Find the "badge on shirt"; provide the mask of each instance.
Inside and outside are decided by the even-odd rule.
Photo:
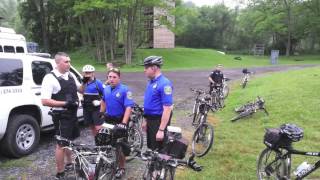
[[[119,92],[116,94],[117,99],[118,98],[121,96]]]
[[[157,86],[157,84],[154,84],[153,87],[154,90]]]
[[[129,91],[127,93],[127,98],[131,100],[133,97],[132,98],[132,93],[133,92]]]
[[[172,90],[171,86],[168,85],[164,87],[164,91],[166,95],[168,95],[172,94]]]

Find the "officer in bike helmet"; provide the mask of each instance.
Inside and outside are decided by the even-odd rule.
[[[146,89],[144,95],[144,116],[145,118],[143,122],[142,127],[147,133],[147,144],[148,148],[154,150],[156,149],[161,150],[163,147],[163,142],[167,140],[166,134],[167,126],[169,125],[172,111],[173,99],[173,86],[171,81],[162,74],[161,69],[162,64],[163,66],[163,61],[162,57],[158,56],[150,56],[145,58],[143,63],[144,69],[145,74],[149,80],[147,84]]]
[[[224,76],[222,72],[222,67],[224,67],[220,64],[218,64],[215,68],[210,74],[208,78],[210,83],[210,95],[213,89],[218,89],[216,88],[222,87],[223,83]]]
[[[101,126],[103,123],[103,119],[100,119],[99,116],[100,104],[104,87],[103,88],[103,83],[99,80],[95,78],[95,68],[91,65],[85,65],[82,70],[83,74],[83,80],[81,88],[82,88],[82,92],[84,100],[83,101],[83,110],[84,120],[85,124],[89,125],[90,129],[91,129],[93,136],[95,136],[101,128]]]

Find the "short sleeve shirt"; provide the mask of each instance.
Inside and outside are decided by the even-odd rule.
[[[123,116],[126,108],[128,107],[132,107],[134,104],[132,93],[128,88],[127,86],[120,83],[116,87],[112,88],[110,85],[106,86],[103,92],[103,100],[106,104],[106,112],[108,116],[114,117],[118,117],[118,118]]]
[[[100,80],[96,79],[88,83],[84,91],[84,94],[101,95],[100,94],[102,95],[104,89],[104,85],[103,84]]]
[[[171,81],[169,80],[161,74],[161,75],[154,79],[150,80],[147,84],[144,96],[144,114],[147,115],[162,115],[163,111],[163,106],[171,106],[173,103],[173,87]]]

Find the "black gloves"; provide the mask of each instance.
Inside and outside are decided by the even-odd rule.
[[[78,102],[74,101],[66,101],[66,104],[62,107],[69,109],[74,109],[78,108]]]
[[[90,77],[83,77],[82,81],[84,85],[86,83],[90,80]]]

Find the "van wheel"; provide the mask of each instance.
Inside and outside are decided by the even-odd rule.
[[[35,118],[29,115],[15,115],[10,118],[8,124],[7,128],[6,133],[1,143],[1,151],[5,154],[11,157],[14,157],[18,158],[25,155],[32,153],[39,143],[40,135],[40,128]]]

